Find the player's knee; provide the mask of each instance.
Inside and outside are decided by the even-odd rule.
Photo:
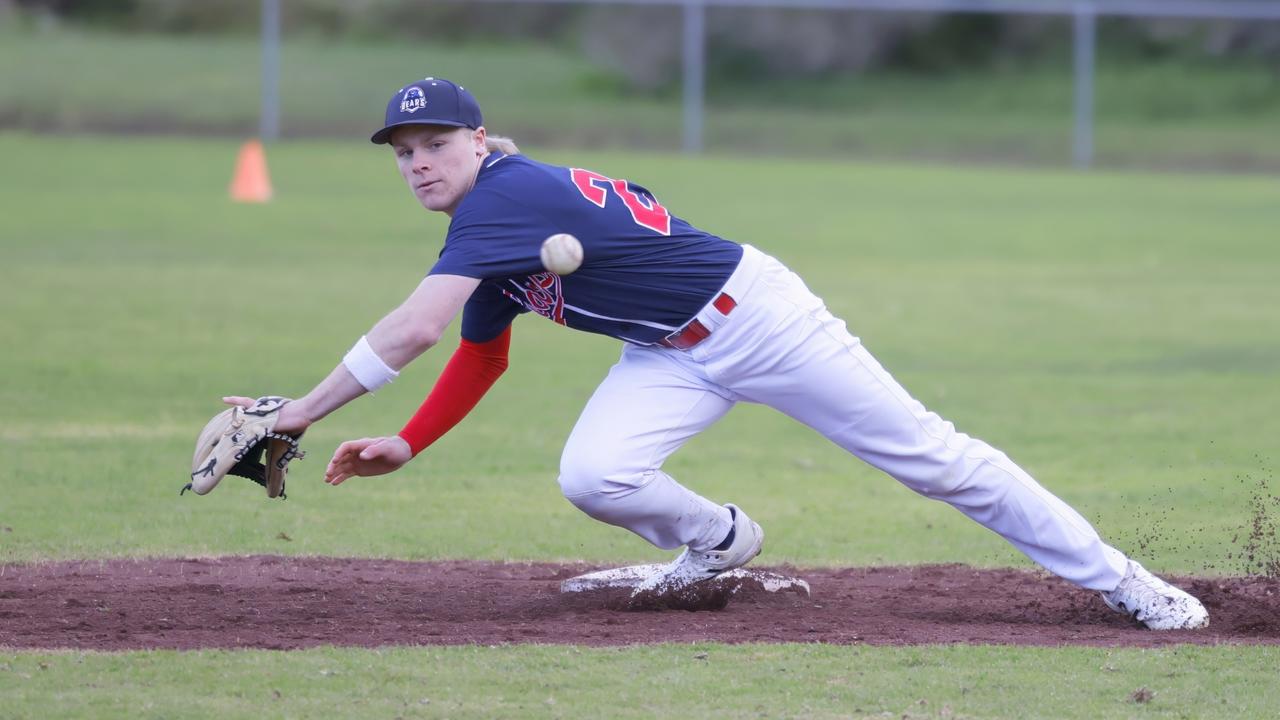
[[[586,496],[600,492],[605,488],[606,480],[615,470],[615,463],[611,462],[606,454],[589,448],[575,448],[567,447],[561,459],[559,481],[563,495],[572,501],[577,497]]]
[[[989,470],[1008,461],[1003,455],[982,443],[970,441],[963,452],[940,453],[929,461],[917,463],[902,481],[913,490],[930,498],[946,500],[972,492],[977,487],[990,482],[982,479],[991,476]]]
[[[955,471],[951,469],[947,469],[941,472],[917,475],[903,479],[903,483],[915,492],[924,496],[935,499],[945,499],[963,491],[966,485],[967,475]]]
[[[593,496],[602,498],[626,495],[645,484],[650,469],[627,461],[625,455],[614,448],[601,448],[582,445],[572,445],[567,447],[561,459],[559,481],[562,493],[576,505],[580,505],[579,499]]]

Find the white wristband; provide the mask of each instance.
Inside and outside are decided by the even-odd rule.
[[[356,379],[368,392],[372,392],[395,379],[399,373],[388,366],[372,348],[367,340],[367,336],[362,336],[345,356],[343,360],[344,365]]]

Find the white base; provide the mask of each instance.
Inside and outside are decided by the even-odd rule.
[[[613,589],[633,589],[647,578],[663,569],[665,564],[646,564],[615,568],[589,573],[564,580],[561,584],[561,593],[574,593]],[[742,581],[755,581],[766,592],[773,593],[784,591],[798,592],[810,597],[810,585],[802,579],[765,571],[750,570],[740,568],[714,576],[713,581],[738,581],[731,584],[730,593],[737,593],[744,585]]]

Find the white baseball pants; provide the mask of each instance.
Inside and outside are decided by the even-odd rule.
[[[1112,591],[1125,574],[1126,556],[1104,543],[1087,521],[998,450],[964,434],[912,398],[805,286],[801,279],[776,260],[747,245],[742,262],[723,290],[739,303],[726,317],[709,304],[697,317],[712,333],[688,351],[626,344],[620,359],[588,402],[567,443],[562,457],[560,483],[566,498],[592,517],[631,530],[660,548],[709,549],[722,541],[731,527],[729,511],[682,486],[660,469],[668,456],[742,400],[768,405],[802,422],[921,495],[946,502],[1004,538],[1044,568],[1085,588]]]

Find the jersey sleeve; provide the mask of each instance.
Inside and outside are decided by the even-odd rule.
[[[483,343],[498,337],[512,322],[517,315],[527,311],[525,308],[503,295],[495,283],[483,282],[473,293],[464,306],[462,314],[461,335],[464,340],[475,343]]]
[[[435,386],[415,414],[398,435],[407,442],[414,457],[450,430],[472,410],[507,368],[511,333],[509,328],[486,343],[475,343],[463,340],[443,370]]]
[[[428,274],[450,274],[483,279],[531,274],[543,271],[540,258],[541,243],[549,235],[548,224],[539,212],[515,200],[501,190],[475,189],[465,198],[452,219],[441,255]]]

